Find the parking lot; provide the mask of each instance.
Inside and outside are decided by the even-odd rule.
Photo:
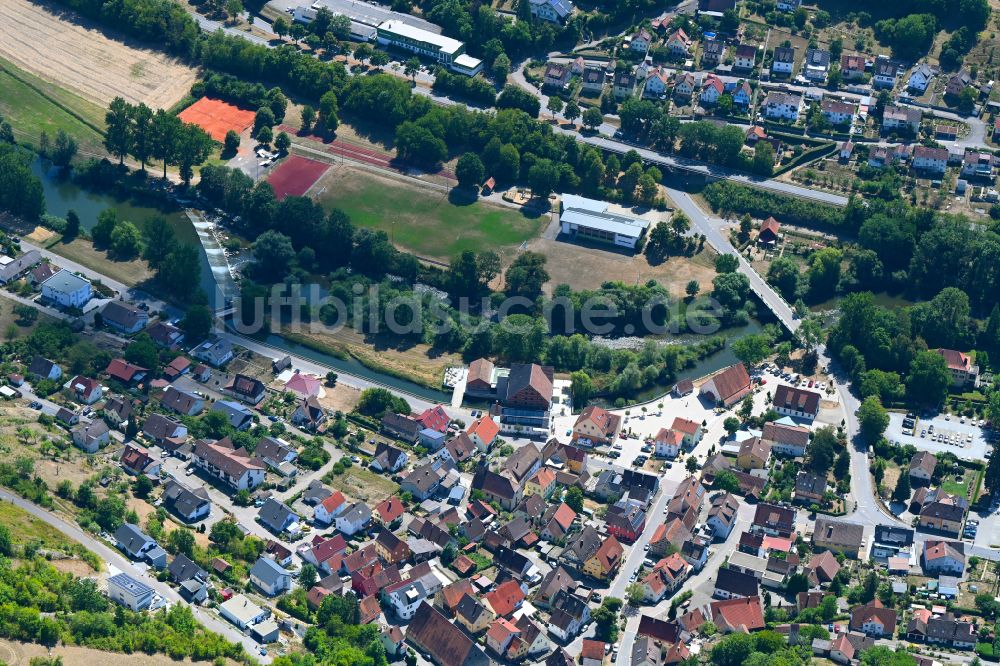
[[[982,461],[986,459],[991,448],[984,435],[984,430],[967,419],[964,423],[956,417],[940,415],[932,418],[921,418],[917,420],[914,435],[903,434],[903,422],[906,415],[899,413],[890,413],[890,423],[885,437],[892,442],[912,445],[918,449],[934,453],[950,452],[963,460]]]

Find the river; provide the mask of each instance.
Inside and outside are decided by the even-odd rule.
[[[105,209],[115,209],[120,219],[133,222],[141,229],[152,217],[161,216],[167,220],[180,242],[196,244],[201,248],[201,285],[215,307],[222,307],[222,298],[212,271],[225,271],[225,259],[211,241],[205,228],[197,229],[181,208],[161,205],[153,201],[125,200],[113,194],[85,190],[69,179],[59,177],[57,171],[36,160],[32,167],[34,173],[41,178],[46,201],[46,209],[51,214],[64,217],[71,208],[79,215],[83,229],[90,230],[96,224],[98,216]],[[264,343],[279,353],[283,351],[310,360],[346,374],[354,375],[427,400],[448,403],[451,397],[450,393],[430,388],[370,369],[353,358],[342,359],[295,344],[275,335],[269,335]],[[697,378],[736,362],[728,346],[721,351],[680,372],[678,378]],[[720,334],[730,338],[758,332],[762,325],[754,319],[745,326],[726,330]],[[633,401],[649,400],[663,394],[667,389],[657,385],[635,397]],[[681,344],[698,342],[697,336],[684,336],[672,341]]]

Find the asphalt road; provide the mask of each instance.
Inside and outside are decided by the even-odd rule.
[[[147,571],[129,560],[118,551],[52,513],[3,489],[0,489],[0,500],[8,501],[48,524],[66,536],[78,542],[99,556],[109,565],[151,586],[162,598],[171,603],[186,603],[174,589],[150,576]],[[190,607],[196,618],[209,630],[220,634],[231,642],[243,644],[246,650],[262,663],[271,663],[271,657],[259,655],[259,647],[257,643],[240,632],[233,626],[203,608],[192,605]]]

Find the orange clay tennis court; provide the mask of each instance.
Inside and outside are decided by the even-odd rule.
[[[276,198],[282,199],[288,196],[303,196],[330,167],[328,164],[298,156],[290,156],[281,163],[271,174],[267,179],[274,191]]]
[[[181,112],[178,116],[184,122],[198,125],[203,129],[216,141],[223,142],[228,131],[233,130],[240,134],[253,124],[255,116],[255,112],[242,109],[236,106],[217,99],[202,98]]]

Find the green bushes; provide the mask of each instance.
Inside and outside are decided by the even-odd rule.
[[[765,219],[772,216],[784,223],[795,224],[807,227],[839,229],[846,225],[843,210],[834,206],[798,198],[779,195],[728,181],[721,181],[712,184],[705,188],[702,194],[716,213],[741,215],[745,213],[755,218]]]

